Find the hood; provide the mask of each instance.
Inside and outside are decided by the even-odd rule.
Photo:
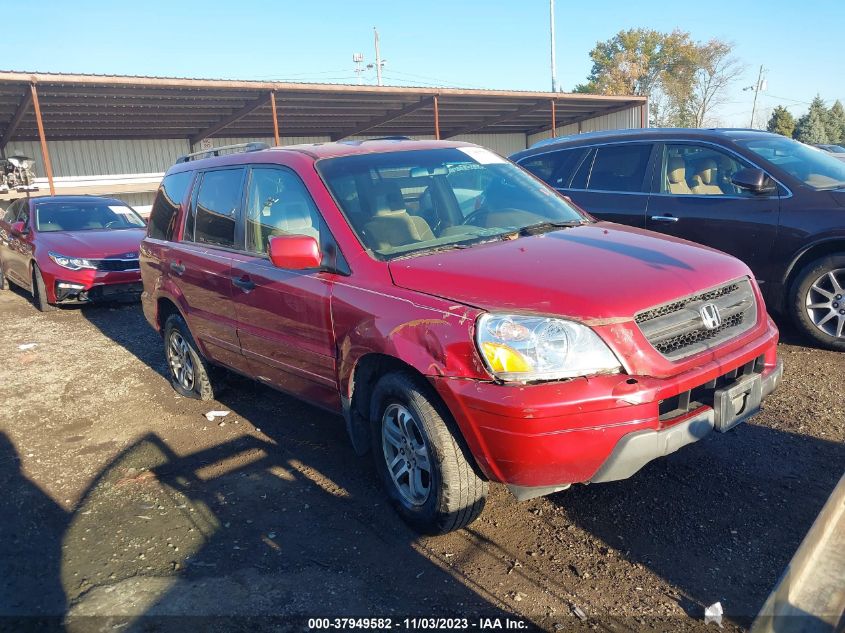
[[[746,265],[733,257],[712,249],[644,230],[608,223],[597,223],[514,240],[496,242],[389,262],[393,282],[399,286],[487,310],[506,310],[566,316],[596,325],[606,319],[629,318],[639,311],[751,274]]]
[[[123,257],[127,258],[127,254],[132,253],[134,257],[138,257],[140,243],[146,233],[146,229],[136,229],[106,230],[77,231],[73,232],[41,232],[37,234],[36,244],[43,250],[47,250],[71,257],[78,257],[100,259],[110,257]]]

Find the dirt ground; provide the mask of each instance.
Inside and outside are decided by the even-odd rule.
[[[0,623],[0,630],[134,631],[159,630],[309,630],[308,618],[342,616],[392,618],[395,626],[406,617],[468,618],[468,628],[479,629],[482,615],[550,630],[704,630],[703,607],[721,600],[728,630],[747,627],[845,468],[845,356],[801,346],[789,332],[780,348],[786,367],[784,382],[757,418],[723,435],[715,434],[647,467],[628,481],[574,488],[549,497],[518,504],[497,485],[481,518],[467,529],[438,538],[419,538],[389,510],[369,463],[353,456],[340,419],[245,379],[233,378],[217,403],[202,403],[178,397],[166,380],[161,341],[145,322],[138,306],[69,308],[41,315],[21,292],[0,292],[0,363]],[[213,408],[232,412],[211,423],[202,415]]]

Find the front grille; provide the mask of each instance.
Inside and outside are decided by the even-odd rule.
[[[751,282],[747,277],[704,292],[648,309],[636,315],[634,319],[647,339],[657,351],[670,360],[677,360],[716,346],[745,332],[755,324],[757,319],[757,305]],[[706,328],[700,309],[706,304],[712,304],[718,311],[721,321],[717,327],[710,329]]]
[[[97,270],[114,272],[123,271],[137,270],[140,268],[139,263],[139,259],[102,259],[100,260],[94,260]]]

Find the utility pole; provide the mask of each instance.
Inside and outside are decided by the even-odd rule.
[[[556,72],[556,56],[555,33],[555,19],[554,0],[550,0],[550,54],[551,70],[552,92],[557,92],[558,90]]]
[[[382,86],[382,62],[380,54],[379,37],[378,32],[376,27],[374,27],[374,36],[375,52],[376,62],[377,84],[378,86]]]
[[[754,126],[754,119],[756,111],[756,105],[758,94],[761,89],[762,85],[762,81],[763,65],[761,65],[759,69],[758,78],[755,86],[754,87],[754,97],[752,109],[750,127],[753,128]]]

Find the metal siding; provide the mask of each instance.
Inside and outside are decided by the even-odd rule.
[[[272,147],[275,143],[274,136],[267,136],[265,137],[216,137],[211,139],[213,147],[254,142],[263,142]],[[302,136],[296,137],[280,135],[280,142],[282,146],[300,144],[322,143],[331,141],[330,136]],[[193,151],[199,151],[199,144],[195,144]]]
[[[55,177],[111,175],[141,173],[162,173],[174,163],[177,157],[189,152],[188,143],[185,139],[168,139],[142,140],[128,139],[126,140],[110,140],[48,141],[48,149]],[[6,155],[21,154],[32,157],[36,162],[36,175],[41,176],[45,175],[39,143],[34,141],[10,142],[6,150]]]
[[[557,136],[565,136],[588,132],[604,130],[642,128],[641,110],[639,106],[621,111],[588,119],[580,123],[557,127]],[[528,136],[527,146],[531,146],[538,141],[551,137],[551,131],[546,131]]]

